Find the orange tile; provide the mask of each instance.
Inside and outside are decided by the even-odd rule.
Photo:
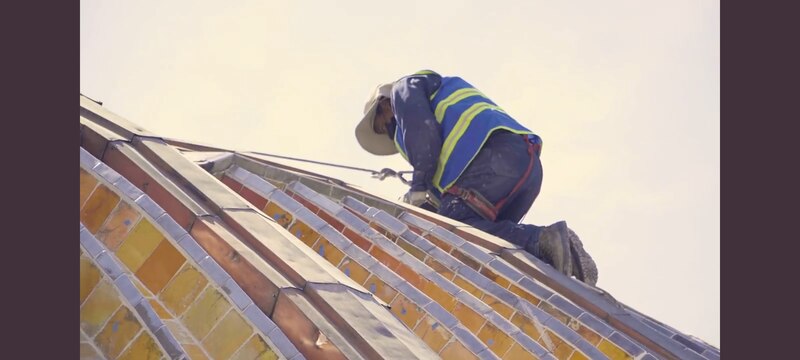
[[[110,215],[108,219],[100,228],[96,236],[98,240],[102,241],[110,250],[116,250],[123,240],[142,217],[138,211],[125,201],[120,201],[117,206]]]
[[[440,305],[449,312],[451,313],[457,302],[457,299],[450,294],[444,290],[434,282],[428,281],[425,285],[421,290],[424,293],[430,297],[434,301]]]
[[[476,287],[470,282],[466,280],[461,276],[457,274],[453,279],[453,283],[465,291],[469,292],[474,296],[479,299],[484,295],[483,291],[482,291]]]
[[[535,323],[531,318],[526,317],[519,312],[511,317],[510,321],[524,333],[534,340],[539,340],[541,336],[541,333],[543,330],[540,324]]]
[[[452,337],[452,333],[434,319],[427,315],[425,315],[414,330],[414,333],[428,345],[433,351],[437,353],[442,350],[444,346]]]
[[[400,262],[393,257],[377,246],[373,246],[369,252],[373,257],[384,265],[391,270],[395,270],[400,263]]]
[[[507,279],[503,276],[493,271],[486,267],[481,267],[480,273],[500,286],[504,288],[508,288],[511,283],[511,281]]]
[[[158,294],[187,260],[169,241],[162,241],[160,245],[156,248],[150,256],[137,271],[136,275],[149,290],[154,294]]]
[[[409,243],[405,240],[399,237],[396,242],[398,246],[399,246],[403,249],[408,253],[416,258],[421,261],[425,261],[424,260],[427,254],[418,248]]]
[[[79,272],[80,276],[80,303],[83,304],[89,294],[99,282],[102,276],[101,272],[88,257],[82,256],[80,258],[80,268]]]
[[[431,257],[427,257],[424,262],[437,273],[441,275],[448,280],[452,281],[455,275],[455,273],[451,271],[446,267],[438,261]]]
[[[503,356],[503,354],[509,350],[512,345],[516,342],[502,331],[490,323],[486,323],[481,329],[477,335],[477,336],[483,343],[487,345],[492,352],[499,356]]]
[[[586,340],[591,344],[595,346],[601,341],[602,337],[593,330],[582,324],[577,323],[577,327],[575,320],[570,327],[574,329],[580,336]]]
[[[143,218],[131,231],[116,251],[117,258],[132,272],[136,272],[162,241],[165,241],[164,236],[148,220]]]
[[[448,253],[452,252],[452,246],[439,238],[432,234],[428,234],[424,236],[424,238],[430,241],[435,245],[444,251]]]
[[[92,192],[95,188],[98,182],[96,178],[84,170],[80,168],[80,205],[79,209],[82,209],[85,202],[89,197]]]
[[[621,359],[627,359],[632,358],[627,354],[619,347],[615,344],[611,342],[607,339],[603,339],[598,345],[597,348],[610,359],[614,360]]]
[[[485,303],[491,307],[499,314],[505,318],[510,319],[515,310],[508,305],[491,295],[485,294],[481,300]]]
[[[356,233],[349,228],[345,228],[342,234],[353,242],[358,247],[365,251],[369,251],[370,247],[373,246],[372,242],[368,240],[362,236]]]
[[[287,230],[299,239],[308,246],[310,247],[314,245],[320,237],[320,236],[317,232],[310,228],[304,223],[299,221],[295,221]]]
[[[226,175],[223,175],[221,181],[223,183],[227,186],[234,191],[238,193],[241,189],[243,185],[237,181],[231,178]]]
[[[183,317],[183,325],[198,339],[203,339],[207,335],[222,316],[231,308],[231,304],[225,299],[221,293],[212,287],[207,287],[206,289],[194,303],[186,312]]]
[[[168,309],[178,316],[182,316],[184,312],[197,297],[207,284],[208,280],[193,266],[186,264],[167,285],[159,295],[159,298]]]
[[[210,356],[215,359],[228,359],[253,333],[252,328],[237,311],[231,310],[208,335],[202,342],[203,346]]]
[[[410,267],[406,264],[400,263],[394,270],[394,272],[409,283],[414,287],[418,289],[421,289],[427,281],[424,277],[415,271]]]
[[[390,286],[386,284],[380,279],[374,275],[371,275],[363,284],[366,289],[385,302],[390,304],[397,294],[398,294],[396,290]]]
[[[521,288],[513,284],[511,284],[508,289],[513,293],[519,296],[523,299],[528,300],[531,304],[536,305],[538,305],[541,301],[542,300],[532,294]]]
[[[445,360],[476,360],[479,358],[470,351],[461,343],[457,341],[453,341],[443,349],[440,353],[441,358]]]
[[[122,354],[117,360],[160,360],[164,355],[160,349],[160,348],[149,334],[145,330],[139,334],[139,335]]]
[[[504,359],[525,360],[535,360],[539,358],[525,349],[519,344],[515,343],[503,357]]]
[[[565,342],[561,342],[556,348],[553,352],[552,352],[555,357],[559,359],[568,359],[572,356],[575,351],[574,347],[569,344]]]
[[[248,188],[246,185],[236,192],[243,198],[256,208],[264,208],[268,201],[264,197]]]
[[[334,266],[338,266],[339,264],[345,256],[341,251],[329,242],[323,237],[319,237],[319,240],[311,247],[315,252],[327,260]]]
[[[80,212],[80,220],[91,233],[95,234],[111,212],[116,206],[119,201],[119,196],[103,184],[100,184],[88,198]]]
[[[403,295],[398,295],[391,304],[391,312],[407,326],[408,328],[413,329],[423,314],[423,310]]]
[[[370,272],[360,265],[354,261],[348,258],[345,258],[338,267],[344,274],[360,284],[363,285],[368,278],[371,274]]]
[[[327,223],[335,229],[340,232],[344,231],[345,227],[343,223],[342,223],[336,218],[323,211],[319,211],[315,212],[317,216]]]
[[[278,223],[285,228],[292,222],[293,216],[289,213],[279,206],[271,202],[268,202],[263,209],[264,213],[278,222]]]
[[[452,312],[453,315],[468,329],[473,333],[477,333],[480,328],[486,321],[483,317],[473,310],[461,302],[457,303]]]
[[[106,279],[102,279],[84,302],[80,309],[80,327],[88,336],[92,337],[99,331],[101,327],[120,306],[122,304],[116,289],[113,284]]]
[[[142,327],[135,315],[126,307],[122,306],[108,321],[107,323],[95,338],[95,344],[107,358],[115,359],[122,351],[131,342]]]

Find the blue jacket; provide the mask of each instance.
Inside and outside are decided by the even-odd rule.
[[[464,80],[458,77],[443,77],[431,70],[425,70],[400,79],[394,83],[391,97],[396,125],[390,132],[400,153],[414,168],[411,190],[422,191],[430,189],[442,193],[452,186],[478,153],[492,132],[501,129],[520,134],[526,134],[540,141],[536,135],[513,119],[487,97]]]

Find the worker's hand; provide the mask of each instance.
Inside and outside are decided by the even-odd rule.
[[[405,194],[403,198],[403,202],[410,204],[414,206],[419,206],[427,201],[427,191],[416,191],[410,190]]]

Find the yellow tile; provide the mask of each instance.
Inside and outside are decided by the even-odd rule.
[[[97,351],[93,346],[88,343],[80,343],[80,355],[79,359],[84,360],[105,360]]]
[[[513,293],[519,296],[523,299],[527,300],[533,305],[538,305],[541,301],[542,300],[532,294],[521,288],[513,284],[511,284],[508,289]]]
[[[364,284],[364,287],[380,299],[387,303],[391,303],[394,298],[398,294],[396,290],[390,286],[385,284],[383,281],[374,275],[371,275]]]
[[[418,248],[399,237],[396,242],[398,245],[408,253],[416,258],[421,261],[425,261],[424,260],[427,254]]]
[[[304,223],[299,221],[295,221],[296,222],[287,229],[287,230],[304,243],[310,247],[314,245],[320,237],[318,233],[309,227]]]
[[[493,308],[496,312],[505,318],[509,320],[515,310],[508,305],[493,296],[488,294],[484,294],[482,301],[486,304]]]
[[[356,262],[346,257],[339,266],[338,268],[347,276],[354,280],[356,282],[363,285],[366,280],[367,280],[371,273],[363,267]]]
[[[141,218],[141,213],[125,201],[120,201],[116,207],[109,216],[108,220],[101,226],[96,235],[97,239],[101,241],[111,250],[116,250],[125,237]]]
[[[408,328],[413,329],[418,321],[423,316],[423,310],[404,296],[399,294],[391,304],[391,310],[399,320],[400,319]]]
[[[113,284],[106,279],[102,279],[85,301],[80,311],[80,327],[85,331],[88,336],[93,337],[100,329],[100,328],[121,304],[118,294]]]
[[[431,299],[440,305],[449,312],[451,312],[457,303],[457,299],[450,294],[444,290],[434,282],[428,281],[422,289],[422,292],[429,296]]]
[[[158,300],[154,299],[150,299],[149,302],[151,306],[154,310],[160,319],[172,319],[173,317],[160,303]]]
[[[373,246],[369,252],[375,259],[381,263],[387,268],[394,271],[401,263],[391,255],[382,249],[378,246]]]
[[[263,212],[267,215],[276,220],[282,227],[286,228],[293,220],[293,216],[282,208],[272,202],[268,202],[266,206],[264,207]]]
[[[160,360],[164,355],[152,337],[145,331],[142,331],[139,335],[122,354],[117,360]]]
[[[237,311],[231,310],[208,335],[201,343],[211,357],[217,359],[228,359],[253,333],[252,328],[242,317]]]
[[[461,302],[457,303],[452,312],[455,317],[468,329],[473,333],[477,333],[478,329],[487,321],[476,312]]]
[[[430,234],[428,234],[423,237],[425,238],[444,251],[448,253],[452,250],[452,246],[445,242],[434,235]]]
[[[328,240],[323,237],[319,237],[319,240],[311,247],[315,252],[327,260],[334,266],[338,266],[341,261],[345,255],[337,248],[328,242]]]
[[[516,342],[511,338],[492,324],[487,322],[481,329],[477,335],[477,336],[483,343],[487,345],[492,352],[501,357]]]
[[[169,320],[163,320],[164,324],[166,325],[170,332],[180,344],[190,344],[195,343],[195,340],[188,331],[181,323],[180,320],[174,319]]]
[[[198,339],[203,339],[217,322],[231,307],[230,303],[213,287],[207,287],[206,289],[194,303],[186,312],[183,318],[183,322],[187,329]]]
[[[441,275],[448,280],[452,281],[455,275],[455,273],[451,271],[446,267],[432,257],[427,257],[424,262],[427,265],[431,268],[437,273]]]
[[[504,354],[502,358],[506,359],[523,360],[533,360],[538,359],[537,357],[525,349],[519,344],[515,343],[509,350],[506,354]]]
[[[445,360],[469,360],[478,359],[478,357],[470,351],[461,343],[457,341],[453,341],[442,350],[440,354],[441,358]]]
[[[572,318],[567,314],[556,308],[548,302],[544,301],[537,306],[555,318],[561,321],[563,324],[568,325]]]
[[[134,276],[135,277],[131,277],[131,279],[132,283],[136,286],[137,290],[141,293],[143,297],[148,298],[152,298],[154,295],[141,283],[139,279]]]
[[[187,263],[170,282],[159,295],[159,298],[168,309],[178,316],[181,316],[188,307],[197,297],[206,285],[208,281],[196,268]]]
[[[136,272],[162,241],[165,241],[164,236],[146,219],[142,219],[134,228],[118,248],[116,254],[119,260],[128,267],[131,272]]]
[[[209,359],[199,346],[192,344],[182,344],[189,358],[193,360],[207,360]]]
[[[256,334],[251,337],[231,359],[232,360],[275,360],[279,358],[274,351],[269,346],[259,335]]]
[[[579,351],[576,350],[569,359],[570,360],[588,360],[590,359]]]
[[[482,291],[476,287],[470,282],[466,280],[462,277],[460,275],[456,275],[453,280],[453,283],[458,286],[462,289],[470,293],[474,296],[479,299],[484,295],[483,291]]]
[[[158,294],[186,261],[186,258],[168,241],[164,240],[159,245],[136,272],[136,275],[149,290],[155,294]]]
[[[427,344],[433,351],[438,353],[452,337],[452,333],[434,319],[427,315],[425,315],[414,330],[415,334]]]
[[[98,182],[96,178],[82,169],[80,169],[80,205],[79,209],[82,209],[85,202],[89,197],[92,192],[95,188]]]
[[[557,346],[556,349],[552,352],[555,357],[559,359],[568,359],[571,357],[575,350],[573,346],[565,342],[563,342]]]
[[[126,306],[121,306],[95,338],[95,343],[104,355],[108,358],[115,359],[122,351],[133,339],[142,327],[138,320],[130,310]]]
[[[119,196],[104,185],[100,184],[89,197],[86,201],[80,213],[80,220],[91,233],[95,234],[111,212],[116,206],[119,201]]]
[[[541,324],[537,324],[532,320],[530,318],[526,317],[519,313],[517,313],[511,317],[510,321],[516,326],[524,333],[534,340],[540,339],[542,330]]]
[[[614,360],[619,359],[627,359],[632,358],[627,354],[619,347],[615,344],[606,339],[602,339],[597,348],[610,359]]]
[[[102,276],[99,270],[88,257],[82,256],[80,258],[80,268],[79,272],[80,276],[80,299],[82,305],[89,294],[97,284]]]

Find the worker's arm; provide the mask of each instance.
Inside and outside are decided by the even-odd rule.
[[[442,144],[441,135],[441,128],[432,111],[429,98],[439,87],[441,83],[441,76],[432,72],[424,72],[405,77],[395,82],[393,87],[392,104],[397,126],[398,136],[402,136],[410,163],[414,170],[410,191],[425,191],[432,187],[432,179],[436,170]]]

